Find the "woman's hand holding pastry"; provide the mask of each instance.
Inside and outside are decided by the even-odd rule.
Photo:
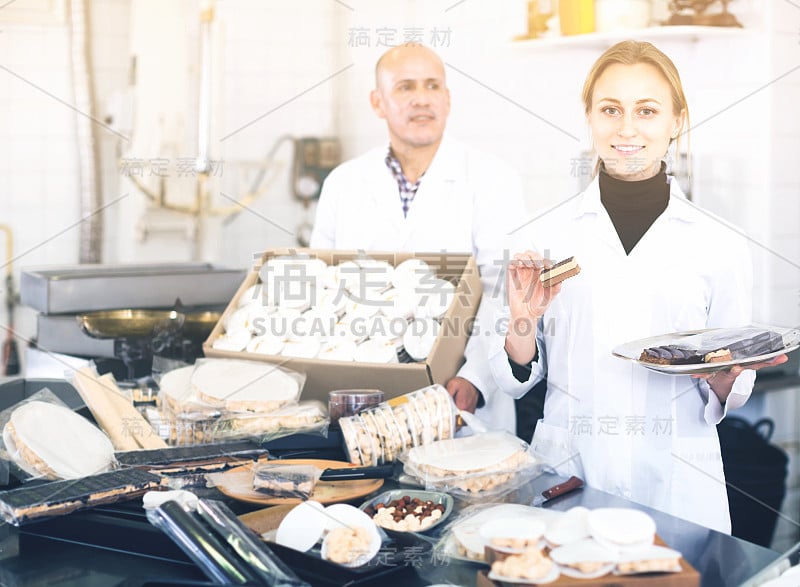
[[[552,264],[533,251],[527,251],[515,255],[508,265],[506,282],[510,316],[505,347],[510,358],[520,364],[528,364],[536,352],[535,340],[536,324],[560,290],[560,284],[545,288],[540,281],[541,272]]]

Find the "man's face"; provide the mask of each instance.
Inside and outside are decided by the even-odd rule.
[[[372,91],[370,98],[373,108],[379,117],[386,119],[393,147],[398,149],[427,147],[436,144],[441,140],[450,108],[450,96],[445,84],[444,66],[432,51],[419,47],[403,47],[384,57],[377,76],[377,88]]]

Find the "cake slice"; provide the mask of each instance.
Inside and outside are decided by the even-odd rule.
[[[570,257],[544,270],[540,275],[540,281],[544,287],[551,287],[573,276],[577,275],[580,271],[580,267],[574,257]]]
[[[665,345],[643,349],[638,360],[649,363],[663,365],[676,365],[699,364],[704,362],[704,355],[695,350],[681,347],[674,345]]]

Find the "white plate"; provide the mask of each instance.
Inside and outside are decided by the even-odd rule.
[[[647,348],[673,344],[680,344],[680,339],[710,331],[711,329],[671,333],[637,340],[619,345],[612,350],[612,354],[617,357],[634,361],[644,367],[657,372],[676,375],[699,374],[709,373],[728,369],[733,366],[745,366],[768,360],[783,354],[788,353],[800,348],[800,332],[796,329],[776,327],[766,328],[783,335],[785,341],[791,343],[787,347],[778,351],[747,358],[709,364],[705,363],[684,365],[660,365],[638,360],[643,350]]]
[[[315,501],[309,500],[298,505],[285,516],[277,530],[275,541],[279,544],[303,552],[310,550],[318,541],[325,531],[328,519],[324,512],[325,506]]]
[[[366,528],[370,536],[370,543],[366,552],[360,555],[350,563],[342,564],[347,567],[358,567],[366,564],[375,557],[380,549],[382,541],[377,525],[364,511],[347,504],[335,504],[325,508],[325,513],[328,518],[326,525],[327,534],[322,544],[321,553],[322,557],[327,560],[330,532],[336,528],[345,527],[353,528],[358,527]]]

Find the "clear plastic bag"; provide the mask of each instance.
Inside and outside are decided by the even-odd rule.
[[[267,413],[237,412],[229,412],[222,415],[209,425],[208,434],[209,438],[214,441],[246,438],[250,438],[262,443],[296,433],[313,434],[327,437],[329,422],[327,411],[322,403],[317,401],[310,401],[286,406],[281,409]]]
[[[0,412],[0,429],[2,433],[2,458],[9,462],[9,472],[22,481],[37,478],[57,479],[64,478],[72,479],[112,470],[117,466],[112,444],[102,431],[87,420],[74,412],[49,389],[44,388],[30,397]],[[20,430],[17,418],[39,422],[36,413],[37,408],[47,410],[50,418],[57,417],[63,426]],[[90,454],[76,454],[73,446],[65,444],[63,435],[66,426],[77,432],[84,446],[90,449]]]
[[[305,375],[274,364],[236,359],[209,359],[198,360],[194,366],[181,368],[162,375],[158,384],[162,387],[159,396],[163,405],[167,405],[176,414],[204,415],[210,417],[223,412],[242,412],[267,413],[298,402],[305,382]]]
[[[256,464],[253,468],[253,488],[259,492],[272,497],[295,498],[305,500],[309,499],[322,472],[318,467],[311,465],[293,465],[267,462]]]
[[[404,453],[416,446],[452,437],[455,431],[457,410],[447,390],[439,385],[434,385],[397,397],[350,417],[340,418],[339,422],[342,429],[346,455],[351,463],[371,466],[392,462],[401,458]]]
[[[497,498],[519,487],[543,472],[544,464],[530,451],[527,443],[505,431],[495,431],[465,437],[439,441],[413,448],[404,457],[404,472],[417,479],[429,490],[445,491],[456,497],[467,500],[476,498],[485,499]]]

